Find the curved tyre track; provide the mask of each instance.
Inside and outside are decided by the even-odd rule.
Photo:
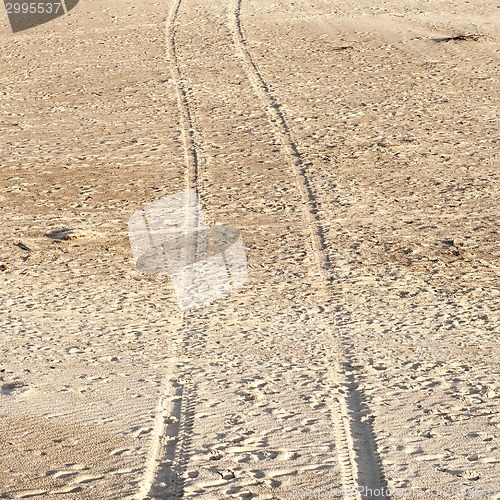
[[[145,476],[140,491],[140,498],[182,498],[184,494],[184,481],[182,477],[187,465],[196,389],[187,377],[188,367],[178,363],[175,374],[172,368],[166,375],[161,397],[158,405]],[[384,488],[385,484],[376,452],[376,447],[371,427],[362,421],[362,396],[355,388],[353,377],[346,375],[350,363],[348,353],[352,346],[344,339],[338,345],[341,361],[331,370],[330,377],[333,383],[338,389],[331,402],[339,466],[346,498],[367,498],[361,493],[351,493],[361,488]],[[240,20],[241,0],[237,0],[233,5],[231,21],[231,32],[238,57],[255,92],[264,104],[271,127],[277,140],[282,147],[296,187],[302,197],[305,223],[308,229],[319,285],[331,295],[333,279],[330,271],[333,267],[326,257],[324,236],[314,189],[307,172],[308,167],[295,142],[280,104],[250,54]],[[197,189],[200,176],[201,160],[196,117],[189,101],[189,92],[182,74],[176,49],[176,22],[183,0],[175,0],[171,6],[165,25],[166,57],[170,65],[172,82],[176,92],[185,162],[185,189]],[[184,333],[187,318],[182,316],[183,325],[179,327],[180,347],[173,354],[174,360],[185,358],[188,347]],[[387,498],[382,496],[368,498]]]
[[[381,467],[371,426],[363,421],[363,399],[355,384],[354,375],[345,375],[350,366],[348,351],[353,351],[353,346],[345,339],[341,339],[339,347],[339,362],[332,372],[332,378],[339,389],[333,399],[332,412],[335,423],[335,432],[338,448],[338,459],[342,477],[344,492],[356,492],[351,498],[389,498],[385,494],[368,496],[362,492],[375,491],[387,492],[387,487]],[[326,257],[324,236],[314,189],[307,173],[307,164],[304,160],[295,141],[280,104],[251,55],[241,22],[241,14],[242,0],[235,0],[232,9],[230,26],[232,31],[235,46],[239,55],[246,74],[259,98],[263,102],[276,137],[285,152],[288,165],[293,174],[296,185],[301,194],[304,204],[305,221],[308,226],[315,261],[321,283],[324,288],[330,295],[333,278],[330,274],[331,264]]]
[[[188,367],[183,364],[188,346],[185,336],[185,313],[181,312],[181,323],[177,329],[179,342],[177,346],[172,348],[170,364],[165,375],[161,395],[155,414],[155,422],[151,438],[151,444],[148,453],[144,477],[139,489],[138,498],[183,498],[184,492],[183,473],[187,463],[187,452],[189,447],[194,409],[196,402],[196,386],[191,382]],[[175,25],[183,0],[173,0],[165,24],[165,55],[171,71],[171,80],[176,93],[181,139],[184,152],[185,182],[185,190],[194,189],[198,194],[198,181],[201,162],[197,144],[195,119],[188,97],[188,91],[180,69],[175,40]],[[198,221],[191,220],[190,211],[186,210],[185,229],[189,232],[191,225],[198,226]],[[194,261],[194,256],[197,252],[196,245],[186,250],[191,254],[190,261]],[[176,361],[176,368],[171,367]]]
[[[197,188],[200,165],[200,160],[195,137],[196,131],[194,121],[194,116],[191,110],[188,97],[188,90],[185,82],[182,77],[177,54],[175,39],[175,23],[183,0],[174,0],[166,20],[165,31],[166,59],[170,66],[172,82],[176,92],[179,115],[180,128],[184,152],[186,172],[186,189]]]
[[[315,215],[318,211],[313,190],[306,173],[307,165],[299,151],[297,146],[292,137],[291,132],[279,103],[250,55],[240,21],[241,0],[236,0],[232,13],[231,26],[235,44],[246,73],[256,93],[265,104],[267,112],[277,139],[286,152],[286,159],[293,173],[296,185],[305,203],[305,213],[316,263],[322,275],[323,283],[328,282],[328,262],[322,249],[325,247],[323,235]]]

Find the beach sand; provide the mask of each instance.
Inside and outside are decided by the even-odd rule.
[[[499,261],[499,5],[491,0],[464,2],[411,0],[403,2],[300,0],[183,0],[128,2],[83,0],[67,16],[13,36],[5,15],[1,17],[0,104],[0,329],[0,498],[122,499],[337,498],[464,498],[463,487],[475,498],[500,498]],[[134,265],[127,227],[130,216],[156,200],[196,188],[206,224],[239,228],[245,247],[249,279],[229,295],[196,309],[181,309],[169,274],[145,274]]]

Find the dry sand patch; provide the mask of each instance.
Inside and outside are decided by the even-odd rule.
[[[313,490],[376,486],[404,491],[434,487],[443,494],[459,486],[500,489],[498,458],[498,188],[498,6],[494,3],[414,2],[399,4],[293,1],[172,1],[167,5],[87,1],[59,20],[13,37],[2,24],[0,176],[2,224],[0,250],[3,342],[1,411],[4,454],[1,493],[8,498],[57,493],[68,498],[123,498],[137,493],[158,498],[298,498]],[[195,186],[208,222],[240,228],[247,249],[249,280],[241,290],[202,309],[181,315],[168,276],[142,274],[133,267],[125,228],[130,215],[152,201]]]

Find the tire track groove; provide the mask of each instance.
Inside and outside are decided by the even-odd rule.
[[[176,92],[179,115],[181,137],[183,145],[186,170],[186,189],[195,188],[196,190],[199,176],[200,162],[195,136],[194,118],[191,109],[188,96],[188,91],[185,80],[182,77],[177,52],[175,39],[176,33],[175,24],[183,0],[173,0],[173,2],[166,20],[165,31],[166,59],[170,66],[172,82]]]
[[[162,386],[160,390],[160,397],[155,413],[155,420],[146,461],[145,473],[136,498],[145,499],[165,498],[179,499],[184,497],[184,471],[187,465],[191,431],[192,431],[194,408],[196,404],[196,390],[187,374],[189,370],[184,365],[188,344],[185,333],[187,316],[182,310],[175,337],[179,339],[177,345],[173,342]],[[185,190],[193,189],[198,197],[198,187],[201,165],[195,120],[188,97],[188,90],[180,68],[176,45],[176,22],[183,0],[173,0],[165,22],[165,58],[171,72],[171,81],[176,92],[180,132],[184,155],[185,177]],[[187,234],[199,225],[198,215],[200,210],[195,210],[195,217],[193,221],[192,202],[187,196],[187,202],[184,230]],[[194,242],[185,249],[188,261],[194,262],[197,252],[197,237]]]
[[[363,499],[362,491],[374,490],[387,491],[387,487],[376,450],[372,429],[367,427],[361,420],[361,395],[354,391],[355,384],[345,374],[353,347],[344,339],[340,339],[338,349],[340,357],[331,373],[332,380],[339,389],[333,399],[332,408],[338,451],[338,461],[341,472],[344,491],[348,498]],[[326,245],[320,217],[318,204],[312,183],[307,174],[307,165],[293,136],[281,106],[251,55],[241,22],[241,14],[242,0],[234,0],[230,22],[234,44],[242,62],[243,68],[255,91],[264,105],[276,137],[286,153],[287,160],[294,177],[296,185],[303,199],[303,208],[313,250],[314,258],[320,277],[322,287],[331,295],[331,286],[334,281],[330,271],[331,263],[326,256]],[[388,498],[383,495],[375,498]]]
[[[312,186],[306,174],[308,164],[304,160],[293,138],[280,104],[252,58],[244,34],[241,23],[241,0],[236,0],[233,10],[231,20],[233,39],[248,78],[256,92],[266,105],[266,109],[278,140],[287,153],[287,158],[295,179],[297,187],[305,203],[305,213],[316,264],[323,276],[323,282],[329,282],[328,272],[329,268],[327,259],[323,250],[325,246],[324,236],[316,216],[319,210]]]

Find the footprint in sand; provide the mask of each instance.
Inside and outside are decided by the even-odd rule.
[[[277,459],[281,461],[285,461],[294,460],[300,457],[300,454],[294,451],[285,451],[287,452],[282,452],[278,455]]]
[[[132,450],[129,448],[119,448],[114,450],[113,449],[110,453],[110,456],[120,456],[124,454],[130,454]]]
[[[82,475],[74,480],[75,485],[76,484],[84,484],[103,479],[105,477],[102,475],[96,475],[98,476],[90,475]]]
[[[79,473],[76,471],[58,471],[53,474],[54,479],[55,478],[66,478],[77,475]]]

